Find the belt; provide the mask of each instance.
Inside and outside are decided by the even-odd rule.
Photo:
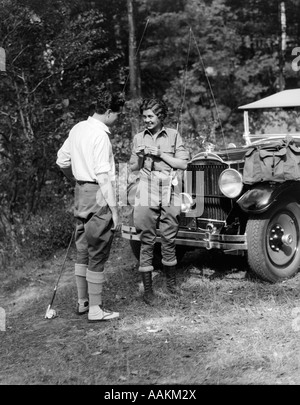
[[[87,183],[90,184],[98,184],[98,182],[94,181],[84,181],[76,180],[76,183],[80,185],[83,185]]]
[[[147,174],[152,173],[155,175],[160,176],[164,175],[166,176],[170,176],[172,173],[172,169],[170,170],[149,170],[145,168],[143,168],[146,172]]]

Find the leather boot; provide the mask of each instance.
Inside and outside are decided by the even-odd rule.
[[[149,305],[154,305],[155,303],[155,296],[153,292],[152,283],[152,272],[150,271],[146,272],[142,272],[142,278],[144,289],[144,293],[143,298],[145,302]]]
[[[167,291],[172,294],[179,295],[181,295],[181,291],[176,284],[176,266],[165,266],[164,264],[164,268],[166,276],[166,283]]]

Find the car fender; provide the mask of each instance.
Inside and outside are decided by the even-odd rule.
[[[282,201],[282,199],[289,197],[295,198],[296,201],[300,201],[300,182],[296,181],[287,181],[283,183],[268,182],[257,184],[253,186],[240,197],[237,201],[237,203],[243,211],[249,214],[259,214],[265,212],[279,200]]]

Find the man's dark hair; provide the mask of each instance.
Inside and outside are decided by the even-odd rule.
[[[123,93],[119,92],[111,93],[107,91],[102,91],[100,95],[96,97],[98,98],[90,105],[89,111],[89,115],[93,115],[95,113],[99,114],[103,114],[109,109],[113,111],[114,112],[119,112],[124,105],[125,103],[125,98]]]
[[[158,116],[163,121],[166,117],[168,112],[168,108],[164,101],[159,99],[153,98],[146,98],[148,99],[143,99],[141,104],[140,107],[140,114],[143,114],[143,110],[144,111],[149,109],[152,110],[154,114]]]

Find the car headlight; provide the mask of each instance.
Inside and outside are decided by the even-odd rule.
[[[234,169],[225,169],[221,174],[219,178],[219,186],[221,191],[226,197],[231,198],[235,198],[240,195],[241,192],[243,187],[242,175],[236,170]]]
[[[181,212],[186,213],[187,213],[190,211],[193,204],[193,199],[190,194],[183,192],[184,193],[180,193],[181,199]]]

